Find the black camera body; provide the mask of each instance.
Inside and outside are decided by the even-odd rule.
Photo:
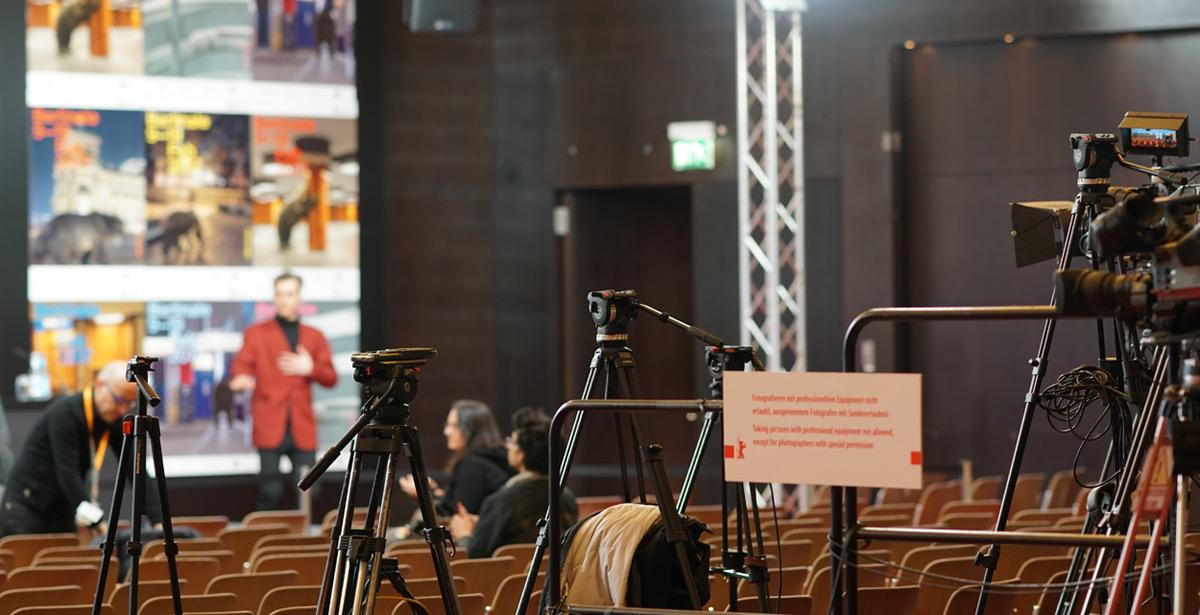
[[[1058,308],[1065,315],[1109,317],[1123,318],[1139,324],[1144,330],[1147,343],[1180,335],[1200,334],[1200,226],[1196,219],[1196,205],[1186,200],[1195,197],[1196,191],[1167,198],[1155,198],[1157,186],[1146,186],[1141,188],[1113,190],[1118,196],[1117,204],[1094,220],[1090,234],[1092,249],[1102,258],[1117,257],[1130,267],[1130,273],[1112,273],[1093,270],[1070,270],[1055,273]]]

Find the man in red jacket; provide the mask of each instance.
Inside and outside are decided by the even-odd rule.
[[[331,362],[331,349],[322,333],[299,322],[301,279],[294,274],[284,273],[276,278],[274,285],[275,318],[252,325],[245,331],[243,346],[231,364],[230,388],[236,392],[252,389],[253,443],[260,453],[260,485],[256,509],[271,510],[278,506],[283,494],[282,476],[279,471],[279,457],[287,455],[297,478],[302,468],[314,465],[317,443],[317,428],[311,401],[311,383],[315,382],[327,388],[336,385],[337,377]]]

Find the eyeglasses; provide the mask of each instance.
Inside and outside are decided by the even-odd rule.
[[[130,406],[134,403],[135,399],[127,398],[117,394],[115,390],[108,383],[104,383],[103,385],[115,403],[119,406]]]

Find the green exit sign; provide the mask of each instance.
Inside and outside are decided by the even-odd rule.
[[[671,145],[671,156],[672,168],[676,171],[711,170],[715,168],[716,136],[715,124],[710,121],[692,121],[690,122],[673,122],[668,124],[668,135]]]
[[[674,171],[707,170],[715,169],[715,144],[713,140],[698,139],[694,140],[680,140],[671,142],[671,151],[672,167]]]

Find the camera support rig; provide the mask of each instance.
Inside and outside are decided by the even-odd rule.
[[[1109,191],[1112,167],[1124,160],[1118,149],[1118,136],[1110,133],[1077,133],[1070,136],[1074,165],[1077,172],[1077,194],[1064,235],[1061,252],[1056,263],[1056,271],[1068,270],[1075,254],[1087,254],[1092,269],[1100,269],[1100,259],[1094,250],[1085,250],[1074,245],[1084,239],[1097,215],[1113,205],[1114,200]],[[1056,319],[1048,318],[1044,322],[1036,354],[1029,362],[1032,369],[1029,388],[1024,398],[1021,420],[1008,472],[1003,486],[995,528],[997,532],[1005,532],[1033,419],[1038,405],[1056,325]],[[975,615],[983,615],[1001,551],[1000,543],[991,545],[976,557],[976,564],[985,568]],[[1103,365],[1108,364],[1103,319],[1096,320],[1099,361]],[[1123,361],[1121,333],[1119,325],[1116,329],[1118,361]],[[1052,291],[1050,303],[1055,303],[1057,293]],[[1118,382],[1123,380],[1123,374],[1117,374]]]
[[[330,466],[348,444],[353,443],[348,469],[344,478],[318,602],[318,615],[373,615],[380,581],[387,580],[406,598],[413,599],[397,569],[395,560],[383,558],[387,529],[399,458],[407,457],[417,493],[417,500],[425,526],[424,537],[430,549],[446,615],[459,615],[460,609],[446,550],[446,543],[453,544],[446,528],[439,525],[420,448],[417,430],[409,424],[410,404],[416,397],[421,369],[437,352],[431,348],[399,348],[353,354],[354,379],[362,384],[369,398],[360,417],[341,439],[322,456],[299,484],[300,489],[308,490]],[[365,456],[375,457],[377,461],[363,526],[354,528],[354,507],[359,477]]]
[[[641,311],[662,322],[676,327],[718,351],[726,346],[719,337],[642,302],[634,290],[600,290],[587,293],[588,310],[596,329],[596,346],[580,399],[588,400],[595,390],[597,377],[603,371],[605,378],[603,393],[605,399],[618,398],[635,399],[641,394],[634,369],[636,362],[632,350],[627,346],[629,326]],[[685,511],[714,419],[706,414],[706,431],[702,431],[688,469],[677,508],[673,503],[672,493],[661,459],[662,446],[656,443],[642,444],[644,438],[653,436],[645,417],[635,414],[629,417],[634,446],[650,474],[663,521],[678,558],[689,595],[695,608],[699,608],[698,591],[691,576],[685,571],[684,536],[680,517]],[[523,587],[517,610],[524,613],[534,590],[542,558],[548,546],[549,510],[541,521],[532,564]],[[574,417],[560,465],[558,491],[565,487],[586,414],[580,413]],[[619,413],[615,418],[621,477],[626,501],[631,499],[624,450],[622,421]],[[641,464],[636,466],[639,494],[645,502],[645,481]],[[751,360],[760,367],[762,363],[750,352]],[[726,359],[721,357],[723,374]],[[710,367],[713,354],[710,349]]]
[[[146,513],[146,457],[148,444],[152,447],[151,457],[153,462],[162,516],[163,545],[167,561],[173,612],[177,615],[183,614],[176,557],[179,548],[175,541],[167,492],[158,418],[149,414],[148,408],[158,406],[162,401],[147,378],[157,358],[145,356],[135,356],[128,361],[125,380],[138,385],[137,414],[125,416],[122,420],[122,440],[106,537],[101,546],[102,556],[92,608],[92,615],[99,615],[115,546],[122,499],[126,480],[131,479],[133,490],[130,517],[131,537],[127,547],[131,560],[129,583],[129,614],[134,615],[141,604],[138,599],[139,565],[142,549],[142,520]]]

